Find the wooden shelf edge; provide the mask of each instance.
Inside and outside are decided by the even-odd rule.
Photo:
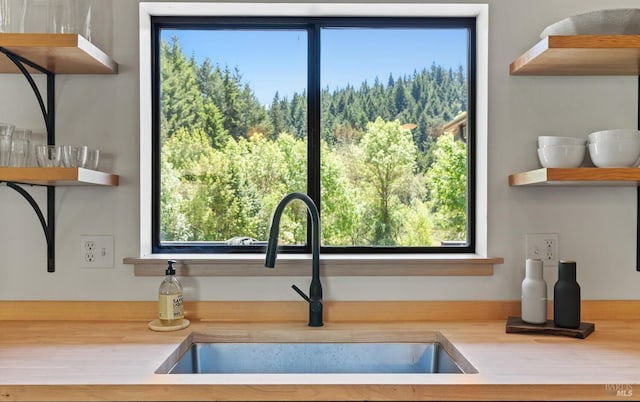
[[[549,36],[542,39],[510,64],[510,75],[640,75],[640,35],[559,35],[557,36]]]
[[[103,51],[79,34],[16,33],[0,33],[0,46],[45,68],[56,74],[117,74],[119,65]],[[19,73],[18,69],[9,61],[3,61],[0,65],[0,73]],[[33,73],[40,73],[34,69],[28,69]]]
[[[115,186],[119,186],[119,176],[114,174],[105,172],[82,168],[77,168],[78,182],[85,183],[91,185]]]
[[[522,74],[522,69],[532,60],[534,60],[538,57],[550,47],[548,47],[549,37],[543,39],[537,43],[523,54],[516,59],[510,64],[509,69],[510,75],[515,75]]]
[[[110,186],[119,186],[119,176],[109,173],[82,168],[52,168],[30,167],[19,168],[11,167],[0,167],[0,181],[10,182],[32,185],[61,186],[83,185]]]
[[[640,185],[640,168],[610,168],[582,167],[580,168],[544,168],[513,174],[509,176],[509,186],[513,187],[522,186],[563,185],[588,186],[636,186]]]
[[[106,70],[105,73],[110,74],[118,74],[118,64],[109,56],[102,50],[81,35],[76,35],[77,37],[78,48],[85,52],[88,56],[92,58],[104,66]]]

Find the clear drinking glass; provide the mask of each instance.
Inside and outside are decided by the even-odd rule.
[[[86,39],[91,40],[91,0],[49,0],[49,18],[53,25],[53,31],[56,33],[77,33],[85,37]]]
[[[60,148],[62,148],[62,165],[65,167],[78,167],[78,147],[70,145],[64,145]]]
[[[0,0],[0,32],[11,33],[21,33],[25,31],[26,0]]]
[[[88,0],[83,0],[78,2],[78,9],[76,17],[77,19],[77,32],[88,40],[92,42],[92,1]]]
[[[53,6],[59,7],[53,13],[54,18],[55,32],[58,33],[78,33],[77,22],[77,0],[55,0],[51,2]]]
[[[0,0],[0,32],[9,32],[9,25],[11,20],[10,17],[10,8],[11,0]]]
[[[13,125],[5,123],[0,123],[0,166],[4,167],[9,166],[10,157],[11,153],[11,148],[13,131],[15,127]]]
[[[61,161],[62,150],[60,146],[50,145],[39,145],[36,149],[36,154],[38,166],[43,167],[60,167]]]
[[[36,152],[36,148],[41,145],[47,145],[47,138],[46,134],[42,133],[32,133],[30,142],[29,155],[27,163],[27,166],[35,167],[39,165],[37,163]]]
[[[98,170],[100,151],[99,149],[92,149],[91,147],[88,151],[88,156],[87,161],[86,168],[94,170]]]
[[[88,146],[84,146],[62,145],[62,163],[64,167],[83,167],[87,164],[88,154]]]
[[[16,128],[14,131],[11,144],[11,151],[9,165],[13,167],[23,167],[27,166],[29,154],[31,134],[31,130],[20,128]]]
[[[87,165],[89,150],[88,146],[80,146],[78,147],[77,148],[77,152],[76,156],[77,160],[77,166],[80,167],[86,167]]]
[[[55,33],[54,24],[54,20],[52,12],[53,7],[49,0],[27,0],[27,7],[28,11],[25,18],[25,32],[36,33]]]

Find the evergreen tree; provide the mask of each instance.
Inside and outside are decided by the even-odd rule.
[[[208,99],[205,104],[203,110],[202,123],[203,121],[203,128],[209,139],[211,145],[215,148],[222,148],[228,139],[228,133],[224,127],[224,119],[218,108],[211,99]]]
[[[261,105],[248,84],[245,84],[241,93],[242,104],[244,104],[246,108],[242,111],[241,118],[241,129],[246,137],[250,136],[255,133],[261,133],[264,135],[273,131],[273,128],[268,114],[263,105]]]
[[[203,97],[198,87],[194,67],[194,61],[187,60],[175,36],[168,45],[165,41],[161,45],[161,135],[164,140],[182,128],[190,131],[202,128],[201,118],[203,111]]]
[[[210,101],[220,109],[223,105],[223,90],[222,75],[219,66],[213,66],[209,58],[205,58],[201,65],[197,68],[196,75],[199,88],[205,101]]]
[[[243,104],[238,85],[238,76],[233,76],[229,68],[225,68],[222,75],[223,99],[221,111],[224,117],[224,126],[225,128],[233,138],[237,139],[244,135],[247,131],[242,126],[242,119],[241,115],[243,110]]]
[[[272,101],[269,113],[273,130],[270,137],[276,139],[278,135],[286,131],[286,119],[285,112],[282,107],[283,106],[279,96],[279,92],[276,92]]]
[[[307,137],[307,100],[306,93],[303,92],[303,94],[298,94],[296,93],[293,95],[291,109],[291,116],[293,135],[299,139],[303,139]]]

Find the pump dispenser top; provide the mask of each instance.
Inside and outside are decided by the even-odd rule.
[[[173,266],[176,262],[175,260],[168,260],[168,265],[165,272],[166,275],[175,275],[175,270]]]

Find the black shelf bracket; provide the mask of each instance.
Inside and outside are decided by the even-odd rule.
[[[55,144],[55,74],[48,70],[16,54],[5,48],[0,47],[0,53],[3,53],[12,61],[27,80],[36,97],[44,119],[47,133],[47,142],[50,146]],[[47,186],[47,215],[46,222],[41,209],[31,195],[18,184],[20,183],[7,182],[7,186],[16,191],[25,198],[34,210],[42,226],[44,232],[47,248],[47,272],[55,272],[55,186]],[[39,89],[27,67],[34,69],[46,75],[47,80],[46,105]]]
[[[31,195],[17,183],[13,182],[6,182],[7,187],[11,188],[24,197],[34,210],[38,218],[43,229],[47,246],[47,272],[55,272],[55,252],[54,225],[49,225],[37,203]],[[53,205],[55,200],[55,193],[50,191],[56,189],[53,187],[48,187],[47,192],[47,205]],[[53,222],[52,216],[48,216],[48,221]],[[48,214],[55,212],[51,209],[48,209]]]

